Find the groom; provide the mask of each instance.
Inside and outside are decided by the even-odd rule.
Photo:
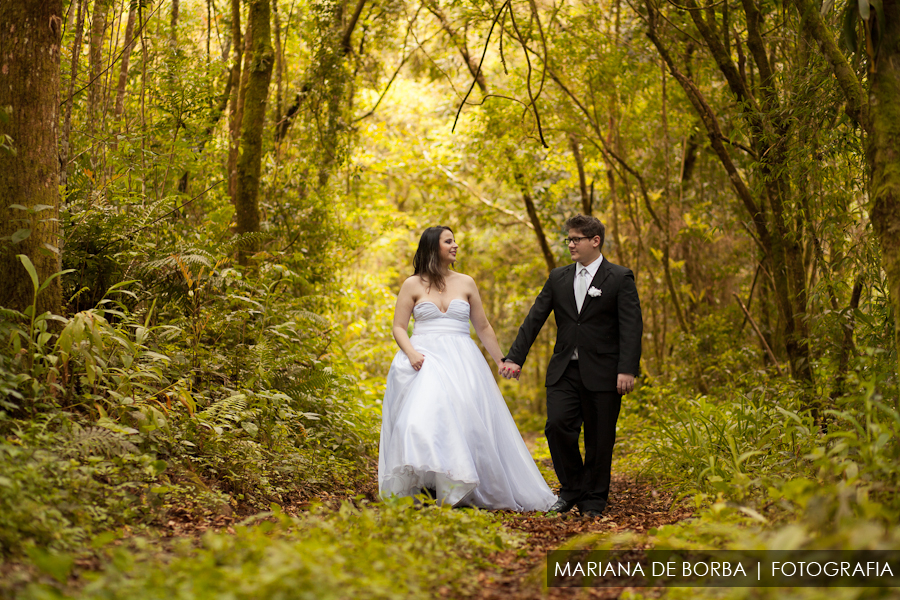
[[[518,377],[529,350],[552,310],[558,329],[554,352],[547,369],[547,420],[545,431],[555,470],[561,485],[560,498],[551,510],[565,513],[577,505],[581,513],[589,517],[599,517],[606,507],[610,488],[612,455],[622,395],[632,391],[641,353],[642,316],[633,273],[630,269],[610,263],[601,254],[605,236],[605,226],[596,217],[577,215],[567,220],[565,226],[568,231],[567,245],[574,264],[554,269],[524,321],[501,369],[501,374],[507,378]],[[585,455],[583,460],[578,446],[582,423],[584,427]]]

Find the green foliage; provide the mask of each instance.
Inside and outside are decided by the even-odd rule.
[[[69,550],[79,546],[99,532],[129,523],[145,522],[155,517],[159,507],[151,505],[147,492],[166,465],[150,454],[144,453],[120,434],[101,427],[83,428],[71,422],[72,414],[58,413],[27,422],[4,424],[5,436],[0,443],[0,551],[4,558],[17,555],[31,548]]]
[[[168,270],[151,300],[153,280],[122,282],[110,289],[97,306],[67,317],[3,312],[0,324],[7,346],[0,359],[0,383],[9,391],[0,407],[0,431],[5,435],[2,539],[5,553],[15,556],[32,547],[74,549],[95,533],[118,525],[151,523],[176,506],[199,515],[218,512],[231,502],[261,507],[302,490],[347,486],[365,467],[375,441],[373,421],[356,399],[352,381],[335,369],[327,351],[329,321],[304,308],[302,300],[293,293],[303,280],[281,264],[263,264],[249,282],[223,258],[200,249],[151,264],[157,271]],[[55,332],[45,325],[51,319],[61,324]],[[29,512],[39,515],[35,520],[23,518]]]
[[[784,380],[758,380],[754,388],[733,389],[729,396],[682,398],[675,387],[645,385],[634,398],[643,406],[639,414],[628,417],[635,426],[640,418],[641,432],[628,437],[626,444],[632,454],[644,457],[643,468],[671,482],[680,497],[693,496],[700,507],[711,501],[751,520],[779,530],[793,523],[806,531],[808,539],[819,539],[823,547],[840,547],[838,540],[856,539],[852,531],[860,527],[876,527],[887,533],[900,516],[900,500],[895,492],[900,481],[900,412],[894,402],[885,402],[885,393],[893,394],[893,381],[883,373],[861,370],[852,376],[854,392],[838,399],[835,408],[825,410],[826,422],[817,424],[809,412],[800,412],[801,390]],[[736,532],[735,544],[749,543],[747,537]]]
[[[475,592],[475,573],[487,565],[487,555],[514,546],[516,542],[488,512],[437,508],[413,509],[411,498],[372,508],[363,503],[359,509],[346,502],[336,512],[317,507],[301,517],[289,517],[280,512],[258,515],[235,528],[235,533],[206,533],[198,544],[183,539],[160,554],[150,540],[133,540],[133,550],[108,545],[100,551],[108,565],[102,573],[92,574],[83,589],[60,594],[58,585],[31,585],[22,598],[210,598],[215,597],[248,598],[430,598],[439,593],[457,595]],[[446,560],[449,555],[459,560]]]

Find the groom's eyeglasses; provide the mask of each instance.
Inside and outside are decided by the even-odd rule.
[[[586,236],[582,236],[580,237],[568,237],[563,239],[563,243],[567,245],[571,244],[575,245],[582,240],[592,239]]]

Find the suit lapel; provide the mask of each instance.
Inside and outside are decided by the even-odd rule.
[[[589,290],[592,286],[593,287],[601,290],[601,286],[610,274],[612,272],[608,267],[608,262],[605,257],[604,258],[591,282],[588,287]],[[593,298],[588,293],[585,298],[585,303],[582,309],[582,314],[587,308]]]
[[[564,287],[562,297],[566,299],[565,305],[570,308],[576,319],[578,314],[577,304],[575,299],[574,288],[574,283],[576,264],[573,263],[567,267],[563,275],[562,282]]]

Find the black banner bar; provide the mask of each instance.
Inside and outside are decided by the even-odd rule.
[[[858,550],[725,551],[684,550],[560,550],[547,553],[547,587],[900,587],[900,550]]]

